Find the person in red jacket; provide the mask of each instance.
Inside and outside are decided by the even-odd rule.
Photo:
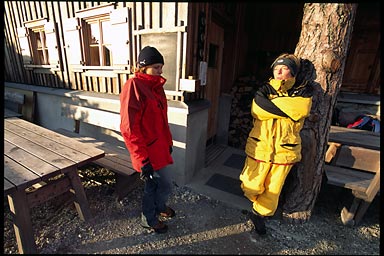
[[[166,204],[172,189],[170,178],[168,165],[173,164],[173,159],[171,155],[173,142],[168,123],[167,110],[167,99],[163,87],[167,79],[161,76],[164,63],[164,59],[160,52],[155,48],[150,46],[146,46],[140,52],[138,58],[138,64],[133,76],[127,80],[120,95],[120,114],[121,120],[120,129],[131,158],[133,168],[140,173],[140,177],[144,182],[144,192],[142,200],[141,226],[152,229],[158,233],[165,233],[169,227],[158,217],[170,218],[175,216],[175,211]]]

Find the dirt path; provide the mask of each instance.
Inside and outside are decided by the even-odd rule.
[[[289,224],[277,218],[269,219],[267,223],[268,233],[266,237],[260,238],[252,232],[252,225],[247,216],[242,211],[184,188],[175,188],[174,193],[169,203],[176,211],[177,217],[167,221],[170,230],[165,234],[150,233],[139,225],[140,204],[142,187],[140,186],[122,201],[117,202],[114,192],[114,177],[106,170],[100,169],[91,177],[90,173],[84,172],[85,177],[94,179],[98,182],[82,179],[94,218],[91,223],[80,222],[73,205],[57,200],[32,209],[32,219],[39,253],[80,254],[174,254],[276,254],[280,255],[311,254],[380,255],[379,196],[374,201],[360,225],[354,228],[343,226],[338,215],[342,206],[341,199],[350,197],[349,191],[330,186],[325,193],[321,192],[310,221],[302,224]],[[4,222],[4,254],[17,254],[17,248],[7,203],[5,201]]]

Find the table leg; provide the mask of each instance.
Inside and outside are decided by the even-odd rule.
[[[36,246],[34,238],[34,233],[32,227],[31,217],[28,204],[27,202],[27,198],[25,190],[17,190],[8,196],[8,200],[10,209],[13,214],[13,224],[15,232],[17,242],[18,246],[18,250],[20,254],[26,253],[27,254],[36,254]]]
[[[74,194],[74,202],[75,206],[80,218],[83,220],[87,220],[91,219],[91,214],[87,198],[86,197],[83,186],[77,172],[77,168],[66,173],[67,177],[69,178],[71,182],[72,188],[70,191]]]

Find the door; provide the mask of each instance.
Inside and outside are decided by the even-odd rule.
[[[208,46],[208,58],[207,81],[205,90],[206,94],[206,98],[212,103],[208,112],[208,121],[207,140],[213,140],[217,132],[218,118],[218,112],[221,83],[222,59],[224,44],[224,28],[213,22],[208,26],[208,30],[209,29],[207,38]]]
[[[356,19],[354,25],[351,43],[346,63],[341,90],[350,92],[374,94],[380,94],[380,44],[381,40],[380,25],[380,14],[378,4],[359,4],[356,15]]]

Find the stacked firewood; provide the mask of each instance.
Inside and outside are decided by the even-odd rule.
[[[251,110],[252,100],[254,97],[256,91],[262,83],[256,80],[255,76],[249,75],[251,76],[240,77],[233,86],[231,91],[232,99],[231,111],[229,128],[228,143],[229,146],[241,149],[245,148],[246,141],[249,133],[252,128],[253,119],[251,115]]]

